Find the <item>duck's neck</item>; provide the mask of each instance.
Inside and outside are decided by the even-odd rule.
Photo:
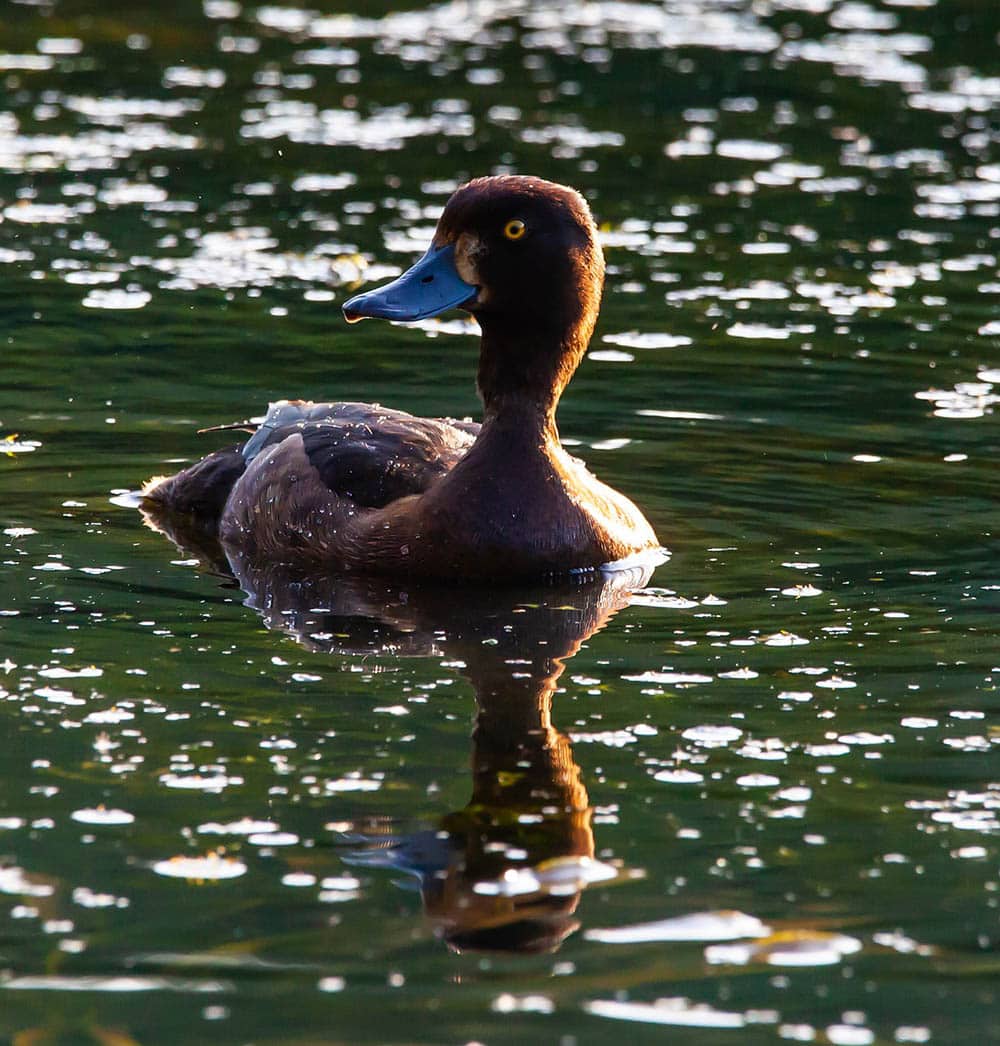
[[[558,442],[555,416],[560,397],[586,351],[591,325],[576,325],[566,330],[513,329],[484,323],[477,383],[484,408],[484,430],[521,432],[526,437]]]

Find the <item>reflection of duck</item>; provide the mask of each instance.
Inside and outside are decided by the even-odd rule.
[[[551,950],[579,925],[573,916],[584,886],[619,874],[610,865],[595,861],[590,802],[567,737],[551,724],[551,702],[566,661],[629,600],[631,586],[644,584],[648,573],[636,570],[573,584],[494,591],[467,589],[458,599],[454,590],[422,586],[403,589],[389,581],[355,576],[344,578],[295,577],[282,568],[254,565],[250,559],[233,556],[232,565],[240,583],[269,626],[290,633],[312,649],[430,653],[446,656],[473,685],[477,702],[472,761],[472,796],[465,807],[440,819],[439,829],[400,835],[354,836],[350,862],[404,871],[416,877],[427,912],[452,948],[534,952]]]
[[[371,316],[407,321],[432,316],[454,306],[472,312],[482,328],[478,384],[484,407],[483,425],[418,417],[368,404],[285,402],[274,404],[247,444],[216,452],[175,476],[149,481],[143,494],[157,514],[192,515],[230,546],[257,559],[385,574],[443,578],[534,577],[596,567],[659,548],[651,527],[631,501],[595,478],[560,446],[554,415],[560,397],[584,353],[598,314],[605,267],[586,202],[573,190],[531,177],[506,176],[478,179],[458,190],[447,204],[427,253],[404,275],[385,287],[354,297],[343,308],[349,321]]]

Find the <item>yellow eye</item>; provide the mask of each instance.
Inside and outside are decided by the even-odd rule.
[[[503,231],[504,235],[507,239],[515,241],[521,239],[527,231],[525,222],[519,219],[512,219],[505,224]]]

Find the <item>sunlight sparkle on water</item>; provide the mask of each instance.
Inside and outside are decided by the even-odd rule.
[[[173,878],[181,878],[194,881],[207,881],[231,879],[244,875],[247,870],[246,864],[238,859],[223,857],[215,853],[200,857],[178,856],[153,863],[152,870],[158,875]]]
[[[382,14],[205,0],[158,11],[154,28],[21,3],[0,63],[6,89],[0,102],[0,293],[6,294],[0,421],[4,586],[0,616],[0,709],[7,718],[0,891],[9,921],[0,986],[15,991],[5,1035],[142,1036],[152,1026],[164,1041],[323,1038],[333,1011],[343,1041],[407,1039],[549,1041],[555,1021],[583,1041],[611,1042],[630,1020],[712,1042],[727,1037],[855,1044],[982,1038],[994,1013],[981,991],[996,898],[996,719],[995,420],[1000,397],[996,42],[989,5],[938,0],[526,4],[517,0],[420,4]],[[351,292],[391,280],[426,248],[447,197],[472,174],[538,172],[579,188],[593,206],[608,271],[598,332],[558,415],[568,449],[638,504],[675,557],[638,591],[587,603],[588,575],[552,608],[544,594],[507,607],[504,585],[474,598],[343,581],[300,608],[288,590],[242,590],[211,543],[178,549],[140,523],[138,484],[246,436],[195,431],[294,395],[377,400],[420,414],[477,417],[475,321],[459,311],[413,325],[342,325],[337,304]],[[525,931],[534,956],[486,954]]]

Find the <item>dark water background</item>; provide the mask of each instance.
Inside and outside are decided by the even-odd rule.
[[[982,0],[667,0],[663,3],[457,2],[392,14],[388,4],[254,7],[224,0],[102,4],[0,3],[0,324],[0,631],[0,1035],[14,1043],[555,1043],[654,1042],[978,1043],[1000,1039],[997,475],[1000,8]],[[597,473],[639,502],[674,555],[632,604],[611,589],[443,594],[247,578],[251,599],[109,499],[223,441],[196,428],[250,416],[281,396],[376,400],[419,413],[475,414],[473,331],[453,319],[421,329],[341,322],[338,304],[358,282],[382,280],[422,251],[447,194],[468,176],[508,169],[577,185],[603,224],[610,277],[595,345],[560,409],[561,434]]]

